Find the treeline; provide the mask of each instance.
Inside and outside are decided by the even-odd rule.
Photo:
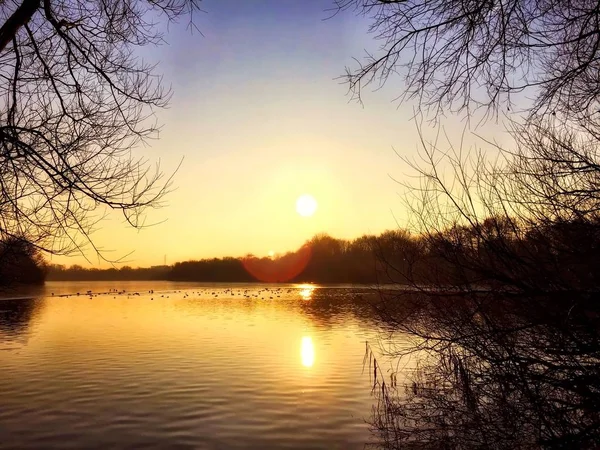
[[[240,258],[228,257],[180,262],[170,266],[158,266],[147,268],[128,267],[103,269],[51,265],[47,267],[49,280],[80,280],[91,281],[122,280],[157,280],[219,282],[305,282],[328,283],[389,283],[460,287],[464,285],[500,286],[512,289],[545,289],[558,285],[582,288],[593,288],[600,280],[600,223],[581,220],[565,221],[525,228],[507,218],[489,218],[482,222],[467,226],[455,225],[439,232],[415,235],[403,230],[387,231],[379,235],[366,235],[353,240],[336,239],[324,234],[315,236],[296,251],[272,257],[258,257],[250,255]]]
[[[494,217],[466,226],[454,226],[439,232],[429,232],[413,242],[413,247],[407,246],[401,251],[402,261],[389,261],[388,273],[397,280],[402,280],[410,283],[441,287],[451,286],[456,289],[473,290],[478,286],[491,287],[509,292],[533,295],[570,292],[598,292],[600,284],[600,218],[592,217],[549,221],[525,222],[505,217]]]
[[[73,265],[69,267],[57,264],[50,264],[48,267],[48,274],[47,279],[51,281],[117,281],[124,280],[137,281],[148,280],[165,280],[172,267],[166,266],[161,266],[145,268],[133,268],[129,266],[124,266],[120,268],[110,268],[106,269],[90,268],[85,268],[79,265]]]
[[[219,282],[304,282],[335,283],[377,283],[377,274],[375,270],[376,254],[375,249],[382,244],[396,244],[412,239],[407,233],[399,231],[389,231],[377,236],[366,236],[350,241],[334,238],[324,234],[317,235],[296,251],[273,257],[265,257],[261,258],[251,255],[240,258],[228,257],[187,261],[168,266],[159,266],[147,268],[133,268],[127,266],[107,269],[85,268],[79,265],[67,266],[54,264],[48,265],[48,280],[64,281],[157,280]]]
[[[48,280],[61,280],[103,281],[112,280],[159,280],[221,282],[300,282],[307,281],[325,283],[367,283],[376,282],[374,243],[388,236],[387,240],[399,240],[405,233],[395,232],[387,232],[379,236],[365,236],[352,241],[336,239],[324,234],[316,236],[296,251],[273,257],[261,258],[251,255],[240,258],[228,257],[179,262],[173,265],[144,268],[125,267],[105,269],[87,268],[77,265],[68,267],[54,264],[48,266]]]
[[[432,231],[416,235],[403,230],[387,231],[377,236],[367,235],[351,241],[336,239],[326,235],[317,235],[296,251],[273,258],[260,258],[250,255],[244,258],[229,258],[183,262],[173,265],[165,276],[170,280],[235,282],[240,281],[342,283],[388,283],[458,289],[473,289],[479,286],[513,291],[534,293],[570,290],[596,290],[600,282],[600,219],[576,219],[551,222],[525,223],[504,217],[492,217],[485,220],[467,225],[456,224],[439,231]]]
[[[295,251],[273,257],[257,257],[253,255],[242,257],[180,262],[173,265],[168,275],[168,280],[242,282],[260,281],[265,282],[306,282],[329,283],[376,283],[374,243],[385,236],[394,236],[394,239],[401,239],[404,233],[392,231],[378,236],[365,236],[352,241],[337,239],[324,234],[316,236]]]
[[[43,284],[47,273],[47,267],[39,250],[36,246],[24,239],[16,237],[10,237],[0,241],[0,288],[10,286],[22,284],[31,285],[38,285]]]

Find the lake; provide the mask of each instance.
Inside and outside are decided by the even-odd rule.
[[[377,326],[367,302],[375,293],[369,289],[349,286],[325,287],[306,285],[213,284],[156,282],[50,282],[35,292],[8,294],[19,299],[0,300],[0,448],[80,448],[315,449],[363,449],[366,442],[373,442],[367,423],[373,404],[368,369],[362,371],[365,342],[376,338]]]

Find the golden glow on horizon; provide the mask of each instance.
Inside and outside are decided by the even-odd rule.
[[[303,366],[309,368],[314,365],[315,355],[314,347],[312,339],[310,336],[303,336],[301,342],[301,361]]]
[[[365,234],[374,234],[410,224],[410,209],[399,199],[414,192],[403,187],[406,175],[415,173],[404,160],[418,158],[421,141],[435,140],[437,127],[416,127],[413,122],[414,104],[391,102],[399,85],[371,93],[365,108],[349,103],[344,90],[330,80],[344,70],[344,59],[359,54],[374,41],[351,22],[314,23],[333,36],[332,49],[314,49],[315,29],[311,26],[292,28],[275,20],[262,20],[260,14],[242,19],[254,30],[253,21],[266,28],[252,38],[261,43],[265,36],[281,36],[282,28],[298,41],[298,54],[287,51],[287,39],[267,43],[273,51],[240,40],[238,27],[207,29],[213,35],[208,46],[179,31],[168,39],[184,39],[185,44],[159,47],[151,52],[176,91],[169,109],[160,112],[158,119],[164,126],[159,138],[133,150],[135,156],[159,163],[166,176],[175,175],[163,208],[148,208],[142,229],[127,226],[119,210],[97,209],[97,217],[107,218],[95,225],[91,244],[84,247],[86,258],[80,254],[47,256],[50,263],[105,268],[116,266],[147,267],[169,263],[251,254],[263,256],[272,248],[281,254],[295,250],[319,232],[350,240]],[[480,146],[480,136],[496,140],[503,146],[512,145],[501,121],[490,121],[478,127],[477,134],[469,133],[459,117],[451,115],[439,122],[448,132],[448,143]],[[295,207],[301,193],[314,196],[316,209],[311,217],[302,217]],[[197,61],[214,61],[220,61],[209,70]],[[94,247],[102,249],[104,259],[96,256]],[[173,48],[186,48],[185,52],[174,52]],[[437,170],[452,171],[444,165]]]
[[[217,163],[211,160],[211,167],[205,178],[199,179],[196,172],[188,177],[178,174],[177,183],[178,189],[169,194],[168,207],[148,213],[147,222],[155,225],[138,230],[124,225],[116,212],[110,211],[107,220],[99,225],[98,232],[93,235],[94,243],[105,250],[105,255],[119,260],[116,266],[146,267],[163,264],[165,254],[169,265],[178,262],[208,258],[237,257],[249,254],[268,256],[269,250],[275,250],[275,256],[296,250],[316,234],[327,233],[336,238],[353,239],[365,233],[378,233],[398,226],[391,214],[388,227],[381,224],[388,213],[392,200],[382,200],[384,196],[371,199],[366,204],[358,201],[362,194],[355,192],[355,188],[349,189],[339,175],[319,161],[303,162],[304,165],[260,166],[250,176],[244,177],[252,163],[243,159],[238,166],[224,157]],[[51,263],[110,268],[109,262],[75,255],[51,257]],[[296,203],[301,194],[309,194],[316,200],[317,211],[310,217],[303,217],[296,210]],[[204,195],[197,200],[190,196],[198,191],[200,180],[203,186],[214,186],[226,196]],[[387,207],[381,215],[370,207],[379,203]],[[359,214],[355,212],[357,202],[363,206]],[[213,177],[214,172],[226,175]],[[90,246],[87,255],[93,254]]]
[[[297,199],[296,204],[296,210],[301,216],[305,217],[309,217],[314,215],[317,209],[317,203],[314,197],[308,194],[304,194]]]
[[[268,253],[268,255],[271,259],[272,258],[275,256],[275,252],[272,250],[271,249]]]

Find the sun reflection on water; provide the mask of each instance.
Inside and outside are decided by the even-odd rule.
[[[304,285],[300,285],[300,292],[299,290],[300,295],[303,300],[308,301],[312,299],[313,292],[315,288],[313,286],[306,284],[302,284]]]
[[[301,342],[301,359],[302,365],[309,368],[314,365],[315,355],[314,347],[312,339],[310,336],[303,336]]]

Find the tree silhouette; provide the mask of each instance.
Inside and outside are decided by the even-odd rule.
[[[346,74],[350,88],[360,99],[361,89],[371,82],[384,83],[389,77],[400,73],[406,80],[400,99],[417,99],[418,119],[437,118],[443,114],[461,112],[470,118],[477,109],[506,115],[513,142],[503,147],[492,141],[484,142],[493,152],[455,147],[452,143],[426,140],[421,121],[417,123],[421,140],[420,160],[406,162],[418,176],[408,191],[406,203],[421,249],[409,265],[381,251],[382,264],[390,275],[413,286],[402,292],[383,291],[377,311],[385,322],[402,337],[384,352],[395,361],[418,354],[419,364],[406,383],[396,384],[402,374],[395,370],[389,378],[369,351],[379,404],[371,421],[385,448],[596,448],[600,445],[598,377],[600,363],[598,247],[600,243],[599,186],[600,174],[598,109],[600,94],[599,71],[600,11],[596,2],[583,0],[575,2],[510,0],[498,2],[383,0],[339,0],[338,8],[354,8],[372,18],[372,31],[382,44],[380,51]],[[510,113],[516,95],[520,97],[518,114]]]
[[[462,111],[469,112],[481,107],[495,109],[501,107],[510,108],[512,97],[526,93],[534,99],[527,111],[532,114],[546,112],[588,124],[597,114],[600,85],[597,76],[600,64],[597,56],[600,32],[597,3],[590,0],[567,2],[556,0],[518,0],[490,1],[433,0],[335,0],[338,10],[350,9],[371,19],[370,31],[381,44],[377,52],[357,61],[359,67],[347,69],[346,77],[352,92],[360,98],[362,88],[371,83],[384,84],[390,76],[400,75],[406,80],[400,99],[415,98],[424,109],[437,113]]]
[[[0,286],[4,287],[19,284],[37,285],[43,284],[46,276],[46,266],[40,253],[39,249],[24,239],[12,238],[0,242]]]
[[[173,21],[185,15],[191,16],[198,6],[197,0],[131,1],[95,0],[23,0],[0,3],[0,98],[3,106],[0,118],[0,238],[23,237],[39,247],[55,253],[68,253],[91,241],[90,233],[104,207],[121,211],[129,224],[141,227],[144,208],[157,205],[169,186],[169,179],[163,179],[159,168],[132,154],[133,147],[156,135],[157,127],[153,115],[155,109],[165,106],[170,93],[163,89],[154,68],[136,55],[136,48],[160,43],[162,38],[157,20]]]
[[[314,237],[294,251],[272,257],[260,257],[250,254],[240,258],[227,257],[179,262],[172,265],[146,268],[133,268],[125,266],[120,269],[112,268],[103,270],[94,268],[87,269],[75,264],[68,268],[58,265],[50,265],[48,277],[52,280],[79,280],[164,279],[176,281],[237,282],[305,282],[328,283],[361,283],[374,284],[379,281],[395,281],[383,272],[388,266],[378,267],[376,263],[379,253],[397,256],[401,250],[400,259],[404,261],[414,259],[422,246],[418,237],[411,236],[406,232],[391,231],[378,236],[363,236],[352,241],[338,239],[322,234]]]

